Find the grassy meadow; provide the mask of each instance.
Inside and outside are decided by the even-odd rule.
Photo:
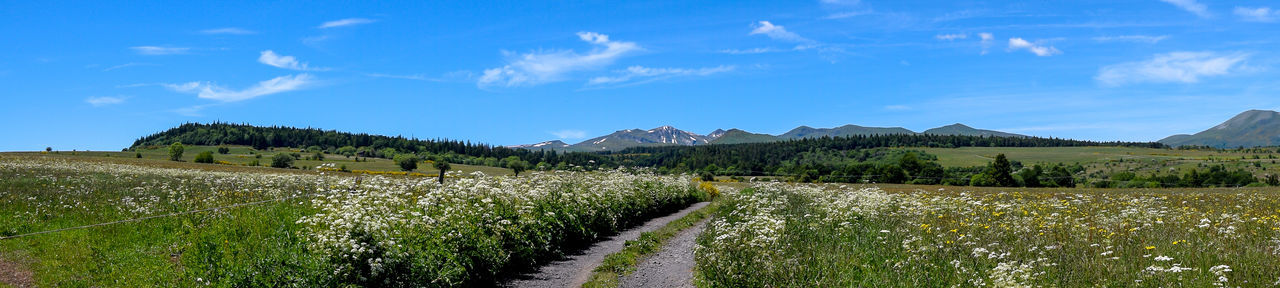
[[[701,238],[697,249],[699,284],[704,287],[1091,287],[1103,286],[1176,287],[1251,287],[1280,285],[1280,212],[1280,189],[1184,189],[1126,190],[984,188],[923,186],[889,189],[867,186],[789,184],[765,183],[728,195]]]
[[[28,283],[43,287],[153,287],[157,286],[274,287],[397,287],[490,285],[505,273],[525,270],[559,256],[565,249],[587,243],[656,214],[667,213],[707,198],[686,176],[666,176],[624,171],[531,173],[519,176],[470,176],[456,171],[444,185],[425,177],[355,175],[350,173],[308,171],[99,156],[56,154],[26,153],[0,153],[0,237],[132,219],[149,219],[0,240],[0,260],[5,268],[29,273]],[[180,213],[253,202],[255,204],[194,213]]]

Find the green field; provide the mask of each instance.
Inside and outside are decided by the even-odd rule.
[[[1211,165],[1222,165],[1229,170],[1243,169],[1258,176],[1275,173],[1280,167],[1280,153],[1261,153],[1197,150],[1187,150],[1119,147],[965,147],[961,148],[902,148],[912,150],[919,150],[937,156],[939,164],[945,167],[962,167],[985,166],[998,154],[1005,154],[1011,161],[1019,161],[1026,166],[1037,164],[1080,164],[1086,168],[1086,174],[1095,175],[1094,173],[1108,174],[1120,171],[1128,171],[1142,174],[1165,173],[1182,173],[1189,168],[1202,168]]]
[[[272,157],[279,153],[297,153],[303,158],[294,161],[293,166],[313,168],[326,163],[332,163],[336,166],[344,165],[350,170],[385,171],[401,171],[400,167],[395,164],[391,159],[360,157],[360,162],[356,162],[355,157],[332,154],[324,154],[324,161],[310,160],[305,159],[313,154],[307,153],[295,148],[276,148],[260,151],[244,146],[227,146],[231,149],[228,154],[216,154],[217,146],[204,146],[186,145],[181,159],[185,162],[192,162],[199,153],[207,151],[213,152],[214,161],[223,161],[240,166],[245,166],[256,160],[260,166],[266,167],[270,165]],[[115,152],[109,151],[59,151],[47,154],[51,156],[111,158],[121,161],[139,160],[144,162],[169,161],[168,147],[159,147],[148,149],[138,149],[134,151]],[[456,164],[451,164],[452,171],[457,171],[466,174],[478,171],[492,176],[513,174],[510,169],[497,167]],[[435,174],[439,171],[420,163],[418,168],[413,171],[428,174]],[[137,153],[142,153],[142,159],[136,159]],[[18,154],[35,154],[35,152],[23,152]],[[0,153],[1,155],[14,153]],[[256,157],[261,154],[261,158]]]

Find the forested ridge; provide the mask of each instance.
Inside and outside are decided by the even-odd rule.
[[[949,167],[945,169],[936,163],[936,156],[908,148],[931,147],[1051,147],[1118,146],[1168,148],[1163,144],[1151,142],[1101,142],[1031,137],[958,136],[919,134],[906,134],[811,138],[762,143],[683,146],[635,147],[615,152],[563,152],[504,147],[466,141],[443,139],[429,140],[317,129],[274,126],[267,127],[214,122],[209,124],[189,123],[138,139],[131,148],[164,146],[177,142],[190,145],[243,145],[261,149],[276,147],[295,147],[351,156],[391,158],[407,154],[423,159],[478,165],[505,167],[516,158],[539,170],[580,168],[595,169],[620,167],[652,167],[663,173],[696,173],[727,176],[786,176],[798,181],[907,183],[967,185],[974,175],[980,175],[990,167]],[[1060,167],[1046,167],[1046,174],[1056,173],[1055,177],[1068,177],[1078,170],[1068,172]]]

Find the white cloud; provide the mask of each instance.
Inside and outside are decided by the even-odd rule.
[[[550,132],[550,133],[560,139],[581,139],[586,137],[586,132],[579,130],[562,130],[558,131]]]
[[[1165,35],[1156,36],[1142,35],[1124,35],[1120,36],[1102,36],[1091,38],[1094,40],[1100,42],[1134,42],[1153,43],[1151,44],[1157,43],[1170,37],[1171,36]]]
[[[987,54],[989,49],[994,43],[994,37],[992,33],[983,32],[978,34],[981,40],[982,51],[981,54],[983,55]]]
[[[786,30],[783,26],[775,25],[768,21],[759,21],[756,26],[748,35],[753,35],[762,34],[776,40],[795,42],[813,42],[813,41],[800,36],[797,34]]]
[[[125,98],[119,97],[109,97],[106,96],[102,97],[88,97],[85,101],[95,107],[109,105],[118,104],[124,102]]]
[[[346,18],[348,19],[343,19],[325,22],[316,28],[324,29],[356,25],[366,24],[376,22],[376,20],[369,19],[363,18]]]
[[[1250,55],[1242,53],[1222,54],[1211,52],[1174,52],[1162,54],[1156,54],[1152,59],[1145,61],[1128,62],[1102,67],[1095,79],[1101,83],[1110,86],[1144,82],[1161,83],[1173,82],[1188,83],[1196,83],[1201,77],[1226,75],[1244,69],[1244,63]]]
[[[1045,46],[1034,44],[1023,39],[1014,37],[1009,39],[1009,44],[1008,48],[1011,50],[1027,50],[1038,56],[1050,56],[1063,53],[1052,46]]]
[[[233,102],[251,99],[262,96],[296,90],[304,88],[314,83],[314,77],[304,73],[303,74],[283,76],[259,82],[255,85],[246,89],[237,91],[233,90],[207,82],[192,82],[177,84],[162,84],[162,86],[174,91],[184,93],[195,93],[199,98],[210,99],[225,102]]]
[[[951,41],[959,39],[965,39],[969,36],[966,34],[939,34],[934,37],[939,40]]]
[[[1162,1],[1176,6],[1181,9],[1195,14],[1200,17],[1207,18],[1212,17],[1212,15],[1208,10],[1207,6],[1203,4],[1199,3],[1195,0],[1160,0]]]
[[[123,64],[110,67],[103,69],[104,72],[119,69],[130,67],[139,66],[158,66],[158,64],[144,63],[139,63],[132,62],[124,64]]]
[[[894,111],[902,111],[911,110],[911,107],[904,105],[889,105],[884,107],[885,110]]]
[[[577,34],[581,40],[597,46],[586,54],[579,54],[571,51],[533,52],[513,57],[508,64],[498,68],[486,69],[480,77],[477,83],[480,87],[499,86],[505,86],[510,87],[528,85],[534,85],[562,80],[566,74],[577,71],[599,68],[611,64],[617,59],[627,54],[642,49],[633,42],[612,41],[607,35],[591,32],[579,32]]]
[[[1274,22],[1280,19],[1280,10],[1274,10],[1269,7],[1261,7],[1253,8],[1236,6],[1233,12],[1244,21],[1257,22]]]
[[[841,19],[871,14],[875,11],[868,9],[865,10],[859,10],[842,12],[831,14],[823,18],[825,19]]]
[[[644,82],[680,76],[706,76],[735,70],[736,66],[722,66],[701,68],[697,69],[675,68],[653,68],[638,66],[632,66],[623,71],[622,75],[609,77],[610,76],[602,76],[593,78],[587,83],[591,85],[612,84],[626,82],[636,79],[642,79],[638,81]]]
[[[190,48],[182,47],[172,47],[150,46],[137,46],[129,48],[139,54],[146,55],[166,55],[185,54],[189,52]]]
[[[761,48],[745,49],[746,50],[736,49],[729,49],[719,50],[720,53],[740,55],[741,54],[757,54],[777,52],[781,52],[785,50],[783,50],[772,48],[765,48]]]
[[[310,67],[307,63],[298,61],[295,57],[276,54],[271,50],[265,50],[260,53],[258,60],[260,63],[279,68],[303,71],[322,71],[329,70],[326,68],[314,67]]]
[[[208,29],[200,31],[200,33],[205,34],[215,35],[219,34],[240,35],[246,35],[257,34],[257,31],[248,30],[240,28],[232,27],[228,27],[224,28]]]

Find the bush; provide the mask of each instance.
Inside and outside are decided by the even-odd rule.
[[[219,147],[217,148],[217,152],[220,154],[229,154],[230,150],[228,147],[222,146],[224,147]]]
[[[292,164],[295,159],[291,156],[285,153],[281,153],[276,155],[272,158],[272,162],[271,167],[280,168],[288,168],[292,167]]]
[[[135,158],[143,158],[141,153],[140,152],[136,152]]]
[[[212,163],[214,162],[213,157],[213,153],[210,151],[206,151],[202,152],[196,156],[194,162],[199,163]]]
[[[399,154],[394,157],[394,160],[400,168],[404,171],[411,171],[417,168],[419,160],[415,155],[411,154]]]

